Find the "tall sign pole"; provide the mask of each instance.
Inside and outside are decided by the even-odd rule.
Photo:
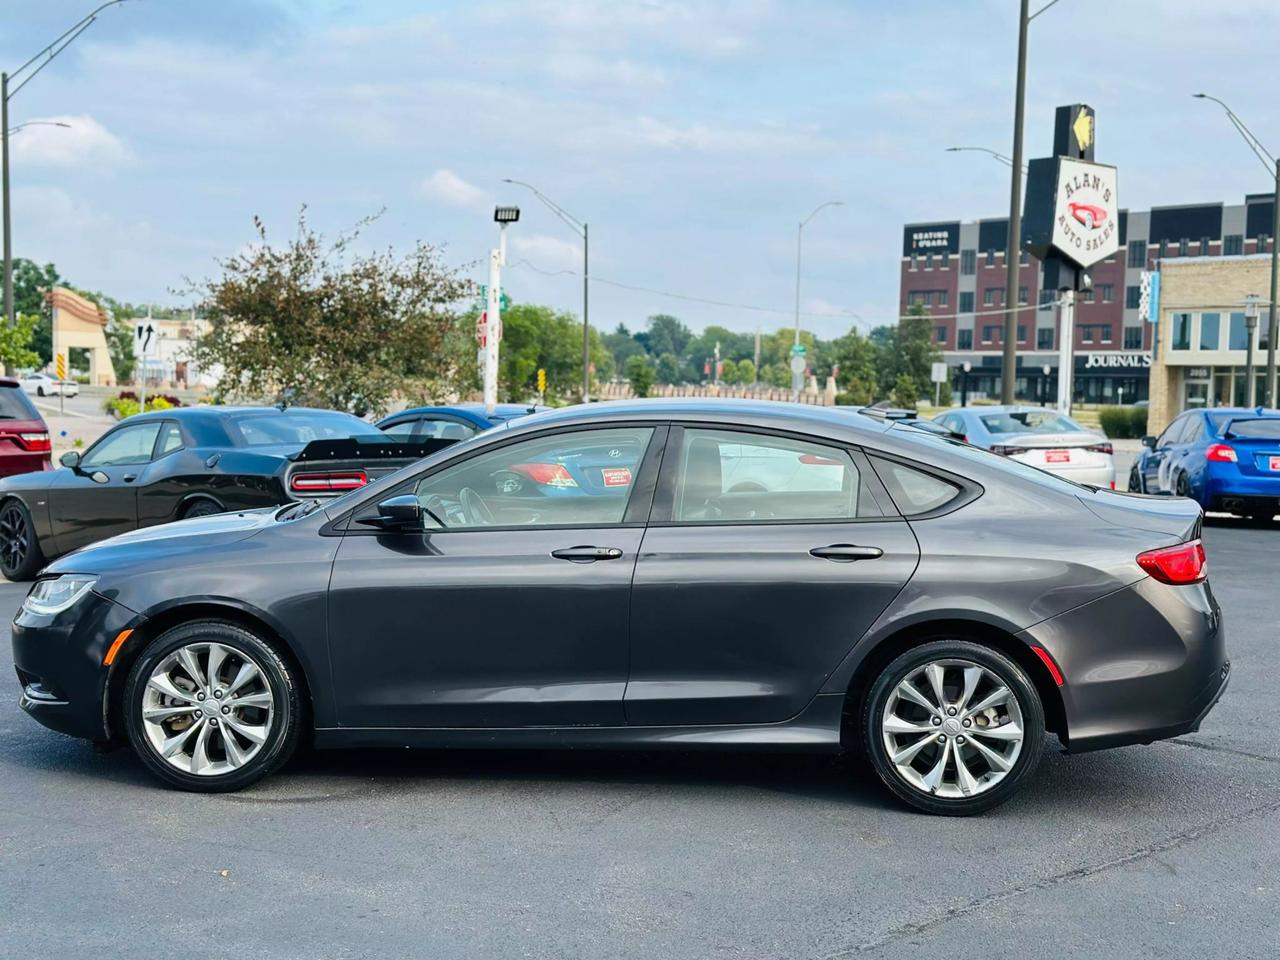
[[[1057,291],[1060,304],[1058,406],[1063,413],[1070,413],[1074,382],[1074,327],[1077,292],[1092,286],[1089,268],[1118,252],[1120,243],[1120,212],[1118,204],[1117,174],[1116,167],[1094,162],[1095,112],[1083,103],[1056,108],[1053,156],[1031,160],[1028,173],[1026,215],[1026,248],[1044,263],[1044,288]]]
[[[495,208],[494,219],[500,226],[499,247],[490,251],[485,317],[486,323],[483,329],[483,387],[485,411],[490,417],[495,411],[497,400],[499,360],[499,344],[502,334],[501,313],[502,307],[501,268],[506,262],[506,227],[519,220],[519,207],[500,206]]]
[[[3,301],[4,321],[11,326],[15,325],[12,267],[10,175],[9,168],[8,73],[0,73],[0,198],[3,204]]]
[[[1021,216],[1023,128],[1026,76],[1027,38],[1030,19],[1029,0],[1021,0],[1020,14],[1013,146],[1012,150],[1010,203],[1006,258],[1006,282],[1004,302],[1005,309],[1001,401],[1006,405],[1015,403],[1016,384],[1018,300],[1021,259]]]

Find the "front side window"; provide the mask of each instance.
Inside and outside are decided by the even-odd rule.
[[[638,471],[654,431],[649,426],[598,430],[580,430],[524,440],[473,457],[416,482],[413,492],[435,522],[448,529],[492,526],[609,525],[622,523]]]
[[[123,427],[108,435],[87,453],[80,465],[84,468],[100,468],[116,466],[147,464],[151,461],[156,439],[161,427],[161,420]]]
[[[686,429],[683,437],[672,516],[678,522],[741,522],[842,520],[882,516],[873,496],[865,489],[859,470],[848,450],[783,437],[724,430]]]
[[[1186,427],[1186,419],[1176,419],[1161,433],[1157,441],[1157,447],[1164,447],[1176,442],[1178,437]]]
[[[408,439],[413,436],[417,421],[413,420],[406,420],[381,428],[382,432],[390,436],[402,439]]]

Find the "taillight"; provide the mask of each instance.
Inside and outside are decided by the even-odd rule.
[[[1208,446],[1205,451],[1205,459],[1212,462],[1229,462],[1233,463],[1237,462],[1237,454],[1233,447],[1225,444],[1217,443],[1213,443]]]
[[[992,445],[990,449],[993,453],[1004,456],[1011,456],[1023,454],[1028,452],[1027,448],[1015,446],[1001,445]]]
[[[568,488],[578,486],[576,481],[563,465],[550,463],[525,463],[513,465],[512,469],[525,475],[536,483],[547,486]]]
[[[340,492],[358,489],[368,484],[368,475],[363,471],[347,471],[348,472],[301,473],[293,475],[290,480],[290,489],[294,492],[302,493],[325,492]]]
[[[51,452],[51,440],[48,432],[24,432],[15,435],[19,445],[26,450],[34,452]]]
[[[1136,557],[1137,564],[1153,578],[1164,583],[1178,585],[1193,584],[1206,578],[1206,557],[1202,542],[1198,539],[1183,544],[1144,552]]]
[[[1084,449],[1089,452],[1093,452],[1108,455],[1113,455],[1113,445],[1109,442],[1105,442],[1086,446]]]

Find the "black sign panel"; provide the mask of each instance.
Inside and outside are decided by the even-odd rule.
[[[907,225],[904,229],[903,257],[913,254],[940,253],[945,252],[954,255],[959,253],[960,222],[947,222],[943,223]]]

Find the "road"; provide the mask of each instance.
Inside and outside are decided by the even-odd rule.
[[[434,751],[315,754],[238,796],[189,795],[159,789],[127,750],[105,755],[38,726],[20,712],[6,644],[0,658],[0,886],[0,957],[133,956],[316,958],[661,958],[665,960],[880,957],[1014,958],[1275,957],[1280,886],[1280,701],[1274,694],[1276,606],[1270,588],[1280,573],[1280,529],[1220,520],[1205,531],[1213,583],[1223,605],[1234,666],[1232,688],[1198,734],[1154,745],[1066,758],[1049,747],[1033,782],[1010,804],[982,818],[944,821],[909,812],[890,800],[861,761],[797,756]],[[25,588],[0,582],[0,614],[11,616]]]

